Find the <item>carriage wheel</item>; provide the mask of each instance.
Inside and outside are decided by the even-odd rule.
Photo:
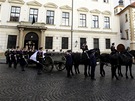
[[[43,71],[51,72],[53,69],[53,63],[54,65],[52,58],[50,56],[46,56],[48,57],[45,57],[44,63],[43,66],[44,64]]]
[[[65,68],[66,58],[64,57],[62,57],[61,60],[62,61],[56,64],[55,65],[56,69],[59,71],[61,71],[65,69],[66,67]]]

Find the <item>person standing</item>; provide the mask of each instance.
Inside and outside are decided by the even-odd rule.
[[[20,52],[20,56],[19,61],[21,68],[22,71],[25,71],[24,67],[25,68],[27,64],[27,62],[25,56],[24,49],[24,47]]]
[[[72,57],[71,50],[68,50],[66,53],[66,57],[65,55],[66,61],[66,66],[65,64],[67,72],[67,77],[69,77],[70,79],[71,75],[70,73],[72,73],[73,76],[72,65],[73,67],[73,61]]]
[[[9,53],[10,53],[9,49],[7,50],[6,50],[4,54],[6,58],[6,64],[10,63],[9,62]]]
[[[36,56],[37,64],[38,72],[37,73],[38,75],[42,74],[41,71],[42,73],[43,65],[43,50],[42,49],[44,48],[40,47],[38,51]]]

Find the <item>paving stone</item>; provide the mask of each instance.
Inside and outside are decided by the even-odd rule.
[[[37,75],[37,71],[36,67],[28,67],[24,69],[27,71],[21,71],[21,69],[19,65],[18,65],[17,69],[11,68],[8,67],[7,64],[0,64],[0,101],[135,101],[135,89],[134,91],[135,85],[135,80],[133,79],[126,79],[124,75],[124,77],[120,77],[119,76],[120,80],[113,79],[112,81],[111,76],[111,68],[109,67],[105,67],[106,75],[105,77],[100,77],[99,70],[99,66],[96,67],[96,80],[94,81],[91,80],[90,77],[86,78],[84,77],[83,72],[84,69],[83,66],[80,66],[81,73],[77,75],[75,75],[71,78],[66,78],[66,70],[61,71],[57,71],[55,68],[51,73],[44,73],[41,75]],[[133,76],[135,76],[135,65],[133,65]],[[122,69],[123,75],[125,71],[125,67],[123,65]]]

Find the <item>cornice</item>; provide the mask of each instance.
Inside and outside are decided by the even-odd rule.
[[[53,3],[46,3],[44,6],[44,7],[49,8],[55,8],[55,9],[59,7],[55,4]]]
[[[103,34],[117,34],[117,32],[113,32],[105,31],[94,31],[82,30],[73,30],[73,32],[78,32],[89,33],[93,34],[94,33],[100,34],[98,33]],[[46,30],[51,31],[63,31],[70,32],[72,30],[68,29],[59,29],[49,28]]]
[[[72,10],[72,8],[70,6],[66,5],[59,7],[61,9],[68,10]]]
[[[22,6],[25,2],[22,0],[8,0],[9,3],[22,4]]]
[[[100,14],[102,12],[96,9],[93,10],[89,11],[92,13]]]
[[[88,12],[89,10],[87,8],[83,7],[79,8],[78,7],[77,11],[84,12]]]
[[[26,3],[28,4],[26,5],[32,6],[36,6],[41,7],[42,5],[42,4],[36,1],[31,1]]]
[[[105,11],[103,12],[102,13],[102,14],[107,15],[111,15],[111,12],[109,11]]]

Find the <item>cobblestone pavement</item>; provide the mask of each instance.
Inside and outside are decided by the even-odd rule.
[[[41,75],[37,75],[37,71],[36,67],[28,67],[24,69],[27,71],[21,71],[21,67],[20,69],[19,65],[17,69],[12,68],[8,68],[7,64],[0,64],[0,101],[135,101],[135,79],[126,79],[125,76],[121,78],[120,79],[120,80],[113,79],[112,81],[111,76],[111,74],[110,67],[105,67],[106,75],[104,78],[99,76],[99,66],[96,67],[96,80],[94,81],[91,80],[90,77],[86,78],[84,78],[83,71],[83,66],[80,66],[81,73],[79,75],[75,75],[71,78],[66,78],[66,70],[62,71],[58,71],[54,69],[52,73],[44,73]],[[133,65],[133,74],[135,77],[135,65]],[[123,68],[122,70],[124,74],[125,71],[125,67],[121,67]]]

